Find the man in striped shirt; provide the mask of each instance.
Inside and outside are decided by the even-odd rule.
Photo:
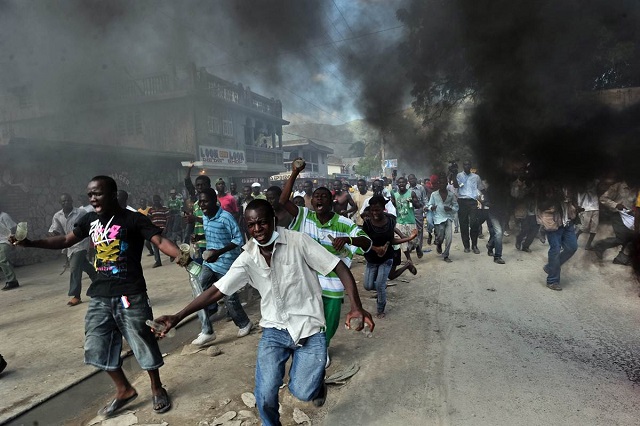
[[[240,248],[244,241],[239,227],[232,214],[222,209],[218,204],[216,192],[210,188],[205,188],[200,192],[198,203],[203,213],[203,220],[204,236],[206,243],[206,249],[203,255],[203,267],[199,277],[201,290],[205,291],[226,274],[232,264],[240,254]],[[253,325],[243,308],[237,294],[225,297],[225,304],[232,319],[239,328],[238,337],[243,337],[249,334]],[[202,326],[201,332],[192,344],[201,346],[215,340],[216,336],[209,318],[209,310],[206,308],[198,312]]]
[[[322,187],[318,188],[313,192],[312,199],[313,211],[305,207],[297,207],[289,199],[295,181],[299,173],[304,170],[305,165],[299,168],[292,164],[292,173],[284,188],[280,198],[280,202],[288,212],[296,217],[288,228],[307,234],[320,244],[331,253],[339,257],[349,268],[354,253],[362,254],[370,249],[372,244],[370,238],[352,220],[333,212],[333,197],[329,189]],[[335,271],[325,276],[319,274],[318,278],[322,288],[322,295],[326,325],[326,332],[327,348],[339,325],[340,319],[340,312],[344,296],[344,286]],[[330,363],[330,359],[327,351],[327,367]]]
[[[194,203],[193,214],[186,216],[187,223],[194,223],[193,237],[194,236],[201,254],[206,248],[206,242],[204,238],[204,231],[202,221],[203,214],[198,202],[198,197],[202,190],[207,188],[211,188],[211,181],[209,177],[205,175],[199,175],[195,180],[195,186],[191,179],[191,171],[193,166],[188,167],[186,176],[184,181],[186,190]],[[195,262],[202,264],[202,259],[196,257]]]

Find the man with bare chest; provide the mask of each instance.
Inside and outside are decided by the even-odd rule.
[[[343,183],[339,180],[335,180],[333,186],[333,211],[342,216],[347,217],[352,213],[356,211],[357,207],[349,192],[343,190]]]

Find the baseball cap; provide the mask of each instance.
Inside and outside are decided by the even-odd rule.
[[[251,187],[261,187],[261,184],[257,182],[253,182],[255,183],[252,183]]]

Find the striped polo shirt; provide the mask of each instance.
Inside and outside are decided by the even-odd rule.
[[[221,255],[215,262],[211,263],[205,261],[203,264],[219,274],[225,274],[236,259],[240,255],[241,247],[244,243],[240,229],[232,215],[219,207],[217,212],[212,219],[203,214],[203,226],[206,239],[206,249],[222,249],[230,243],[235,243],[237,247]]]
[[[362,250],[356,246],[346,245],[348,256],[343,257],[338,255],[329,238],[329,234],[335,237],[362,237],[369,238],[365,232],[361,229],[351,220],[335,213],[332,218],[326,223],[322,224],[319,220],[315,211],[312,211],[305,207],[298,207],[298,214],[289,227],[292,230],[302,232],[306,234],[322,245],[326,250],[338,257],[349,267],[354,253],[363,254]],[[343,298],[344,294],[344,287],[335,271],[331,271],[327,276],[317,274],[323,291],[323,297],[334,298]]]

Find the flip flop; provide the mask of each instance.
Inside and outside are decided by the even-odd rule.
[[[135,393],[133,395],[125,399],[114,399],[108,404],[100,410],[99,409],[98,416],[110,417],[114,415],[118,411],[137,398],[139,394]]]
[[[154,412],[159,413],[164,413],[171,409],[171,402],[167,392],[163,387],[161,395],[152,395],[152,403]],[[160,407],[156,408],[157,405],[160,405]]]

